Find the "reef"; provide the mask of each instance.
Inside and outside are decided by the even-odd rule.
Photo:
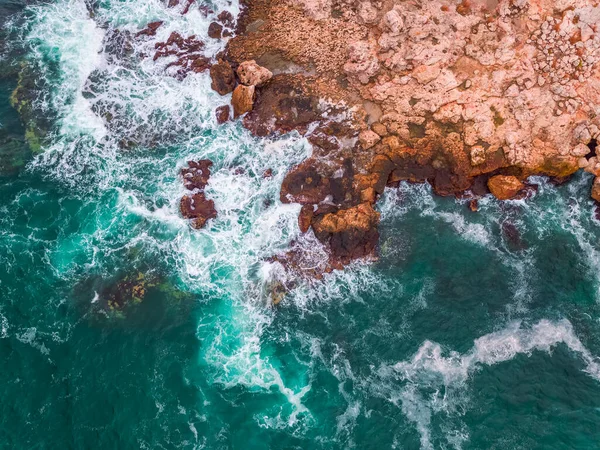
[[[330,251],[330,267],[339,267],[354,259],[376,257],[379,216],[374,206],[385,188],[403,182],[429,182],[437,195],[464,197],[475,212],[478,198],[491,194],[502,200],[528,197],[536,188],[526,182],[531,175],[544,175],[563,181],[582,168],[595,176],[592,197],[600,199],[600,168],[595,145],[600,136],[600,77],[598,71],[600,44],[600,7],[590,0],[385,0],[245,0],[235,34],[210,70],[214,89],[221,95],[231,94],[234,117],[242,117],[243,125],[258,137],[298,131],[313,145],[313,156],[290,170],[282,183],[281,202],[302,204],[298,225],[304,233],[311,230]],[[229,111],[218,111],[219,123],[229,119]],[[217,39],[222,29],[214,25],[211,35]],[[298,258],[298,251],[290,251],[291,258]]]

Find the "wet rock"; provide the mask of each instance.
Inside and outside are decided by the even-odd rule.
[[[379,222],[380,214],[374,210],[370,203],[364,203],[354,207],[317,217],[313,221],[313,229],[317,238],[322,242],[328,245],[334,259],[346,264],[355,259],[374,256],[379,236],[377,228]]]
[[[507,200],[513,198],[526,186],[514,176],[497,175],[492,177],[488,181],[488,187],[491,193],[499,200]]]
[[[267,179],[267,178],[271,178],[273,176],[273,172],[271,168],[265,170],[262,175],[262,178]]]
[[[211,160],[205,159],[204,160],[194,161],[188,161],[188,167],[181,170],[181,174],[183,178],[184,186],[189,190],[194,190],[196,189],[203,190],[208,183],[211,173],[210,168],[213,164]]]
[[[136,36],[155,36],[158,29],[164,22],[162,21],[154,21],[156,22],[151,22],[147,24],[146,28],[145,28],[137,33]]]
[[[322,114],[319,105],[319,98],[311,94],[300,78],[288,75],[277,75],[272,78],[270,82],[262,88],[256,100],[252,111],[244,119],[244,126],[257,136],[266,136],[277,132],[282,133],[297,130],[304,135],[310,124],[322,119]]]
[[[220,125],[228,121],[230,117],[230,106],[228,105],[224,105],[217,107],[215,112],[217,121]]]
[[[591,192],[591,196],[595,201],[600,202],[600,177],[596,177],[593,183]]]
[[[298,219],[299,226],[301,233],[305,233],[309,230],[313,217],[313,205],[307,204],[302,206]]]
[[[153,58],[155,61],[160,58],[175,56],[178,58],[174,61],[169,63],[165,68],[178,67],[176,74],[179,79],[183,79],[189,72],[202,73],[210,68],[210,60],[201,53],[204,48],[204,43],[198,39],[194,35],[184,38],[178,32],[172,32],[166,42],[157,43],[155,46],[156,51]]]
[[[217,211],[215,210],[214,201],[206,198],[204,192],[197,192],[197,193],[186,195],[180,200],[180,210],[183,217],[187,219],[191,219],[191,224],[193,228],[199,229],[205,226],[207,220],[213,218],[217,218]]]
[[[273,77],[273,75],[271,71],[259,65],[253,60],[245,61],[240,64],[237,69],[237,73],[241,83],[248,86],[255,86],[260,87]]]
[[[479,208],[477,199],[473,199],[468,202],[469,209],[473,212],[477,212]]]
[[[210,38],[216,39],[220,39],[222,36],[223,26],[220,24],[216,22],[212,22],[209,26],[208,30],[208,34]]]
[[[212,82],[210,87],[221,95],[225,95],[233,92],[236,83],[234,71],[229,63],[220,59],[217,64],[212,65],[210,69],[210,74]]]
[[[236,118],[251,111],[253,107],[254,101],[255,86],[238,85],[233,91],[232,100],[231,99],[234,112],[234,117]]]
[[[220,22],[226,27],[231,28],[233,28],[235,24],[235,19],[233,15],[228,11],[222,11],[217,17]]]

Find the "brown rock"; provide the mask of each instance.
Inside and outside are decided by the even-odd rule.
[[[473,199],[469,201],[469,209],[473,212],[477,212],[478,210],[478,201],[477,199]]]
[[[203,190],[207,184],[210,176],[211,175],[210,168],[213,164],[211,160],[205,159],[204,160],[194,161],[187,161],[188,167],[186,168],[182,168],[181,172],[184,182],[184,186],[189,190],[194,190],[196,189]]]
[[[329,245],[333,257],[346,264],[354,259],[373,256],[379,236],[377,228],[379,222],[380,214],[374,210],[370,203],[364,203],[357,206],[347,209],[317,217],[313,221],[313,228],[317,237],[320,241]]]
[[[222,25],[216,22],[212,22],[209,26],[208,30],[208,34],[210,38],[216,39],[220,39],[222,35],[223,27]]]
[[[228,105],[223,105],[218,107],[217,107],[215,112],[216,114],[217,121],[220,125],[228,121],[230,117],[230,106]]]
[[[592,186],[591,197],[598,202],[600,202],[600,177],[595,177],[594,181]]]
[[[219,62],[210,68],[210,74],[212,81],[211,88],[221,95],[225,95],[233,92],[235,85],[235,75],[233,70],[228,62],[219,59]]]
[[[225,26],[231,28],[233,27],[235,21],[234,17],[230,12],[226,11],[222,11],[217,17],[220,22]]]
[[[253,86],[238,85],[233,92],[232,99],[232,103],[234,111],[234,117],[236,118],[242,115],[251,111],[253,107],[254,101],[254,97],[255,87]]]
[[[208,219],[217,217],[217,212],[215,209],[213,200],[208,200],[203,192],[199,192],[193,194],[187,195],[182,198],[180,202],[180,210],[183,217],[187,219],[192,219],[191,225],[195,228],[198,229],[203,227]]]
[[[312,221],[313,215],[313,205],[307,204],[302,206],[298,219],[299,226],[301,233],[306,233],[310,227]]]
[[[488,188],[493,195],[500,200],[507,200],[516,196],[525,186],[525,185],[514,176],[497,175],[492,177],[488,181]]]
[[[253,111],[244,118],[244,126],[254,134],[260,136],[266,136],[276,132],[282,133],[297,130],[301,133],[305,132],[310,124],[323,118],[319,106],[319,98],[311,93],[301,79],[287,74],[282,74],[273,77],[261,90],[254,106]]]
[[[273,172],[271,168],[265,170],[262,176],[262,178],[267,179],[267,178],[271,178],[273,176]]]
[[[273,77],[273,75],[271,71],[259,65],[253,60],[241,62],[238,68],[237,73],[241,83],[248,86],[261,86]]]

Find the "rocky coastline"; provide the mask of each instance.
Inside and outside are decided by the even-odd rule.
[[[173,31],[165,42],[156,43],[154,53],[143,57],[169,60],[164,70],[181,80],[190,73],[209,72],[214,90],[231,101],[214,111],[218,124],[237,119],[255,136],[270,136],[296,131],[312,143],[312,155],[287,173],[281,187],[280,202],[302,204],[297,224],[303,233],[312,232],[330,253],[327,266],[304,271],[302,261],[306,256],[296,248],[273,258],[290,271],[313,278],[359,259],[376,259],[380,215],[374,207],[386,188],[404,182],[429,183],[436,194],[464,198],[470,209],[477,212],[479,198],[491,194],[501,201],[526,198],[536,189],[527,179],[533,175],[544,175],[562,183],[580,169],[595,175],[590,196],[600,205],[600,162],[595,152],[600,133],[600,7],[589,0],[242,0],[239,18],[226,11],[215,12],[189,1],[170,0],[168,6],[186,14],[193,8],[216,19],[209,26],[208,39],[226,40],[226,49],[211,59],[205,55],[206,43],[197,36],[185,36]],[[210,174],[210,161],[190,161],[181,173],[188,192],[180,201],[180,212],[197,229],[216,216],[218,206],[203,193]],[[136,33],[135,40],[154,37],[163,23],[155,20]]]
[[[254,135],[266,136],[295,130],[307,137],[314,149],[311,157],[288,172],[281,189],[281,202],[303,204],[299,219],[301,231],[311,230],[330,251],[329,269],[340,268],[354,259],[376,257],[379,215],[374,206],[386,186],[396,186],[400,181],[429,182],[436,194],[469,199],[470,208],[477,211],[477,199],[490,193],[501,200],[527,197],[536,187],[526,182],[530,175],[546,175],[561,183],[581,168],[595,176],[591,196],[600,202],[600,164],[595,152],[600,133],[600,78],[597,65],[600,49],[600,7],[588,0],[371,1],[345,0],[245,0],[234,36],[211,70],[213,88],[222,95],[232,93],[233,112]],[[292,259],[301,257],[294,251],[289,252]],[[301,266],[287,262],[286,268]]]

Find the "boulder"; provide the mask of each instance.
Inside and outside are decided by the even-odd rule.
[[[230,106],[228,105],[224,105],[217,107],[215,112],[217,121],[220,125],[228,121],[230,117]]]
[[[216,218],[217,212],[214,207],[214,201],[206,198],[204,192],[197,192],[197,193],[186,195],[180,200],[180,210],[183,217],[187,219],[192,219],[191,224],[193,228],[198,229],[203,228],[207,220],[212,218]]]
[[[596,177],[594,180],[592,187],[591,196],[595,201],[600,202],[600,177]]]
[[[220,59],[219,62],[210,68],[210,74],[212,81],[211,88],[221,95],[225,95],[233,92],[236,83],[234,71],[229,63]]]
[[[261,86],[273,77],[273,75],[271,71],[259,65],[253,60],[241,62],[237,70],[237,73],[241,83],[248,86]]]
[[[313,215],[313,205],[307,204],[302,206],[298,219],[299,226],[301,233],[306,233],[309,229],[312,221]]]
[[[216,22],[212,22],[209,26],[208,31],[208,36],[214,39],[220,39],[222,36],[223,26],[220,24]]]
[[[499,200],[507,200],[515,197],[525,186],[525,185],[514,176],[498,175],[491,177],[488,181],[488,187],[491,193]]]
[[[205,159],[204,160],[194,161],[188,161],[188,167],[181,170],[181,174],[183,178],[186,189],[191,190],[200,189],[198,190],[203,190],[207,184],[211,173],[210,168],[213,164],[211,160]]]
[[[238,85],[233,92],[232,98],[232,102],[234,113],[234,117],[238,117],[242,115],[251,111],[253,107],[254,102],[254,98],[255,86]]]
[[[333,258],[345,265],[354,259],[374,256],[375,249],[379,236],[377,228],[381,214],[374,210],[370,203],[363,203],[354,207],[317,217],[313,221],[313,229],[317,238],[324,244],[328,244]]]

